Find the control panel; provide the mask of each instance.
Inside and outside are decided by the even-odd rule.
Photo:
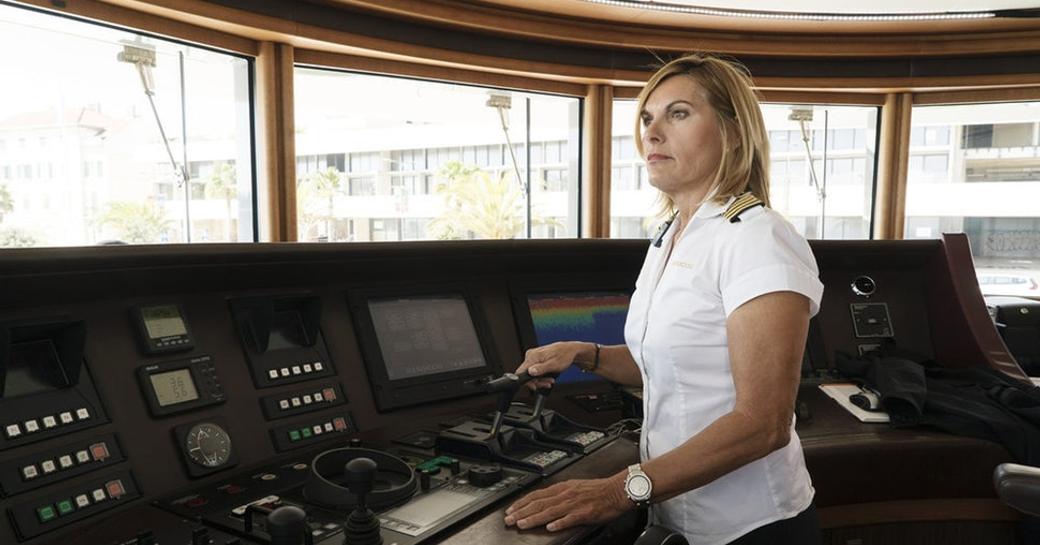
[[[138,369],[138,379],[143,393],[153,416],[161,417],[222,403],[227,399],[217,374],[216,366],[209,355],[203,355],[181,360],[145,365]]]

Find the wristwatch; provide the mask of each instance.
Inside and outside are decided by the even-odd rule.
[[[641,465],[638,463],[628,467],[628,475],[625,480],[624,489],[627,496],[636,506],[641,508],[649,506],[653,487],[652,482],[647,474],[641,469]]]

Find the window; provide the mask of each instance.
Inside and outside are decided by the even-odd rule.
[[[912,135],[921,128],[946,135],[930,143],[925,139],[911,140],[904,239],[935,238],[946,232],[964,232],[969,239],[981,288],[984,294],[1040,296],[1040,236],[1040,211],[1035,204],[1040,201],[1040,148],[1036,133],[1040,130],[1040,102],[916,107],[912,111]]]
[[[299,156],[341,154],[346,158],[343,169],[327,162],[314,172],[300,173],[297,181],[300,241],[466,239],[577,236],[579,157],[577,153],[580,99],[308,68],[295,69],[296,120],[296,149]]]
[[[872,197],[875,180],[875,139],[879,112],[875,107],[763,104],[762,110],[771,145],[770,156],[770,198],[772,208],[782,213],[807,238],[834,239],[867,239],[871,237]],[[806,120],[804,130],[800,122],[790,118],[796,110],[811,112],[811,120]],[[809,137],[808,149],[804,137]]]
[[[14,143],[20,163],[0,183],[0,197],[7,195],[11,206],[0,207],[0,246],[86,245],[115,240],[130,243],[217,241],[251,241],[255,239],[249,93],[251,64],[245,58],[52,15],[0,4],[0,49],[8,51],[31,49],[34,55],[6,55],[0,61],[5,80],[19,82],[5,87],[5,98],[0,105],[0,139]],[[117,60],[117,56],[132,50],[154,58],[152,93],[167,140],[163,142],[136,64]],[[209,173],[184,179],[183,172],[199,161],[213,166]],[[182,133],[182,116],[189,133]],[[188,191],[201,185],[205,191]]]
[[[649,232],[661,219],[657,216],[658,208],[656,201],[659,192],[648,182],[644,162],[636,150],[633,131],[636,118],[637,100],[614,100],[612,116],[613,124],[612,131],[611,206],[610,238],[646,238],[650,236]]]

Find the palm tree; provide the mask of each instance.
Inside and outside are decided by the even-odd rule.
[[[15,227],[0,229],[0,248],[20,248],[33,247],[39,244],[39,241],[34,234],[26,230]]]
[[[474,166],[468,166],[454,161],[446,164],[437,175],[440,180],[435,189],[444,199],[445,210],[443,214],[430,222],[430,232],[435,238],[444,239],[465,238],[469,232],[482,239],[503,239],[514,238],[523,232],[525,217],[525,197],[519,186],[509,180],[506,174],[496,177]],[[559,221],[532,217],[532,223],[561,225]]]
[[[2,223],[6,215],[13,212],[14,206],[13,198],[6,184],[0,186],[0,223]]]
[[[234,239],[234,234],[232,216],[232,200],[237,197],[237,178],[234,164],[228,163],[218,163],[205,181],[204,193],[206,198],[221,198],[225,200],[227,221],[226,226],[226,240],[231,243]]]
[[[312,173],[298,184],[298,202],[304,205],[300,207],[303,212],[302,216],[308,224],[304,232],[314,223],[322,219],[325,224],[325,236],[328,241],[332,241],[334,237],[333,223],[335,219],[334,208],[335,197],[345,191],[343,173],[333,167],[329,167],[324,170]],[[317,214],[313,207],[303,210],[307,203],[316,202],[325,204],[324,210]]]
[[[110,202],[104,211],[98,218],[98,224],[112,226],[123,242],[132,243],[156,243],[161,241],[162,234],[173,226],[174,222],[166,216],[164,211],[151,202],[123,202]]]

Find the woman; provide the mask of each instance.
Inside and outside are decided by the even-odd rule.
[[[703,55],[690,55],[668,63],[651,78],[638,99],[637,146],[646,163],[651,183],[660,190],[671,217],[654,238],[636,284],[625,328],[626,345],[604,346],[566,341],[529,350],[519,369],[535,376],[559,372],[573,364],[619,383],[643,386],[645,415],[640,446],[642,463],[605,479],[568,481],[529,494],[507,508],[505,522],[523,529],[544,526],[552,532],[575,525],[606,522],[639,505],[650,504],[652,521],[682,532],[692,544],[812,544],[820,541],[811,483],[794,425],[793,413],[809,319],[817,312],[822,290],[814,257],[806,241],[777,213],[768,208],[768,139],[748,74],[729,62]]]

